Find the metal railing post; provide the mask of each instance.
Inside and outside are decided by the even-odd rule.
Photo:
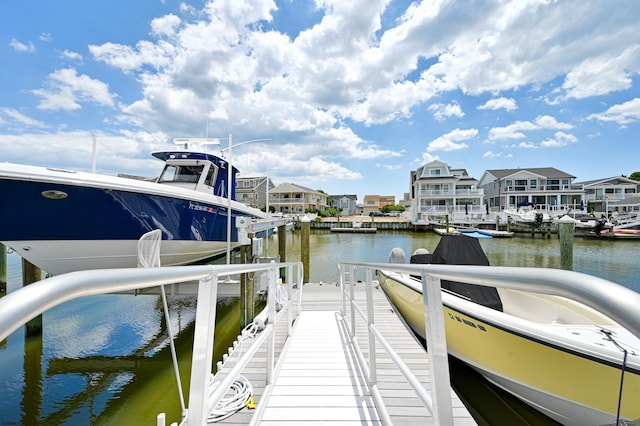
[[[374,326],[374,313],[372,287],[372,268],[366,267],[366,295],[367,317],[367,330],[369,349],[369,367],[370,385],[373,385],[377,384],[377,375],[376,352],[376,339],[372,329]]]
[[[275,267],[268,269],[268,289],[269,287],[267,303],[268,315],[269,321],[275,321],[276,315],[277,281],[277,272]],[[271,385],[273,382],[274,360],[275,344],[275,326],[274,331],[267,337],[266,385]]]
[[[340,289],[341,303],[341,312],[340,312],[343,318],[345,317],[346,313],[346,300],[344,290],[344,271],[341,264],[338,264],[338,281]]]
[[[350,334],[352,338],[356,336],[356,313],[354,296],[354,292],[355,280],[354,282],[355,274],[355,265],[350,265],[349,270],[349,278],[348,283],[350,292],[349,295],[349,299],[351,318],[351,327]]]
[[[287,338],[291,337],[292,333],[293,311],[293,290],[294,292],[293,284],[294,280],[293,269],[291,265],[286,268],[287,293],[288,301],[287,326]]]
[[[208,411],[209,385],[213,357],[214,335],[214,330],[216,315],[218,274],[214,273],[199,281],[196,313],[191,374],[187,425],[199,426],[207,423]]]
[[[451,394],[446,337],[443,310],[440,279],[430,277],[424,268],[421,275],[424,306],[427,353],[431,378],[430,382],[434,423],[438,425],[453,425],[453,414],[450,394]]]

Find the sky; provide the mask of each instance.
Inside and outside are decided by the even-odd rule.
[[[0,161],[90,171],[95,134],[98,173],[157,176],[163,165],[149,153],[170,148],[175,137],[218,137],[224,149],[232,138],[232,161],[244,176],[269,176],[276,185],[289,182],[335,194],[356,194],[360,203],[368,194],[393,195],[398,201],[410,188],[410,171],[437,159],[480,179],[486,169],[554,167],[584,181],[640,172],[640,3],[636,0],[479,0],[475,1],[333,0],[194,0],[179,2],[167,0],[110,0],[102,3],[83,0],[9,0],[0,2]]]

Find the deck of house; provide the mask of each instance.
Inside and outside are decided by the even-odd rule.
[[[265,397],[265,378],[266,350],[261,349],[241,374],[252,383],[258,412],[245,408],[219,423],[244,425],[252,423],[297,425],[306,424],[375,425],[379,424],[418,425],[436,424],[433,415],[424,405],[399,369],[384,349],[376,344],[377,384],[378,390],[387,408],[388,417],[382,418],[376,407],[366,379],[355,352],[345,321],[350,321],[348,307],[346,319],[340,314],[341,296],[340,287],[333,283],[305,284],[303,289],[302,310],[294,325],[291,339],[286,339],[286,321],[281,321],[276,331],[276,364],[272,386]],[[376,326],[417,377],[424,387],[428,390],[430,377],[426,351],[405,326],[392,308],[381,289],[374,289],[373,298]],[[450,394],[453,410],[453,425],[476,425],[476,423],[455,393],[451,390]],[[358,321],[355,334],[363,354],[369,359],[366,322]],[[234,367],[234,360],[241,356],[242,349],[238,346],[220,367],[216,377],[223,377]],[[355,288],[356,298],[364,299],[364,283],[356,283]],[[245,341],[242,346],[251,344]]]

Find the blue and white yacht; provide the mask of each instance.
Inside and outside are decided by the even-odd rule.
[[[207,152],[198,144],[190,143],[188,139],[175,139],[181,148],[152,153],[153,156],[164,161],[164,169],[158,178],[152,181],[9,163],[0,163],[0,194],[2,201],[0,212],[0,241],[26,259],[46,272],[54,275],[85,269],[132,267],[137,266],[137,244],[140,237],[149,231],[159,228],[162,232],[161,265],[180,265],[200,261],[224,253],[227,248],[238,241],[236,218],[264,218],[263,212],[235,201],[235,182],[237,169],[228,170],[229,162],[221,156]],[[230,244],[227,240],[229,211],[231,212]]]

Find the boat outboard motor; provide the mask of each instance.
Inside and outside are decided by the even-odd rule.
[[[601,237],[601,231],[604,229],[605,225],[605,219],[601,218],[597,220],[595,225],[594,228],[594,233],[597,235],[595,236]]]
[[[426,264],[431,263],[431,259],[432,255],[427,250],[423,248],[418,248],[420,249],[415,250],[411,257],[410,258],[410,263],[413,264]]]
[[[432,255],[431,263],[436,264],[463,265],[474,265],[489,266],[489,262],[480,244],[478,239],[469,237],[464,235],[448,235],[442,237],[438,245]],[[473,302],[500,311],[503,309],[499,295],[496,288],[472,284],[442,280],[441,282],[442,288],[467,298]]]
[[[406,263],[406,255],[404,251],[400,248],[396,247],[391,250],[391,251],[389,255],[388,262],[391,263],[402,264]]]
[[[540,228],[542,224],[543,220],[543,214],[538,212],[535,215],[534,223],[536,228]]]

